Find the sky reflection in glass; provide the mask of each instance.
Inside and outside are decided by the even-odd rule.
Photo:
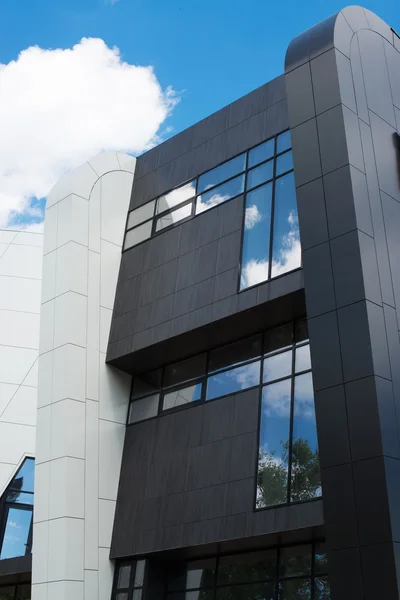
[[[275,277],[282,274],[300,267],[301,263],[301,250],[294,178],[294,173],[292,172],[276,180],[275,195],[275,204],[273,234],[273,245],[271,277]]]

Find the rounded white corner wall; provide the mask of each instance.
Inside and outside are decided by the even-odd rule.
[[[106,151],[61,178],[47,198],[44,236],[42,296],[40,331],[34,526],[33,537],[32,600],[48,600],[53,597],[62,600],[110,600],[114,567],[109,556],[131,381],[129,376],[105,364],[105,360],[127,214],[129,206],[136,159],[127,154]]]

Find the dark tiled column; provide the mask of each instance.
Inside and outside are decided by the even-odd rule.
[[[400,291],[400,183],[399,155],[396,145],[396,119],[400,114],[400,40],[384,22],[370,12],[359,7],[350,7],[293,40],[286,56],[286,80],[294,159],[314,381],[318,432],[320,447],[325,522],[333,600],[394,600],[399,598],[400,486],[400,454],[399,431],[400,407],[400,354],[399,337]]]

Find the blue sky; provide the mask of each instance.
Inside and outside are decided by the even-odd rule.
[[[76,0],[2,0],[0,16],[0,164],[0,227],[21,227],[32,223],[40,229],[43,218],[44,199],[60,176],[103,150],[119,150],[137,155],[159,141],[182,130],[282,73],[286,48],[294,36],[344,7],[340,0],[290,0],[275,2],[264,0]],[[365,0],[365,6],[378,14],[400,33],[400,0]]]
[[[16,58],[19,52],[28,46],[36,44],[43,48],[70,48],[83,37],[101,37],[108,46],[118,45],[123,59],[132,64],[153,65],[158,79],[162,86],[172,85],[175,90],[182,91],[181,101],[167,122],[176,133],[269,80],[282,73],[286,46],[295,35],[345,6],[341,0],[288,0],[277,2],[262,0],[120,0],[113,4],[105,0],[2,0],[0,24],[0,62],[5,63]],[[363,5],[376,13],[400,32],[400,4],[398,0],[365,0]]]

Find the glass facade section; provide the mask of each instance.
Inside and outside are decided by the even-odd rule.
[[[184,184],[130,212],[128,218],[124,244],[125,250],[142,242],[163,231],[248,191],[245,200],[245,212],[240,284],[240,288],[244,289],[298,268],[300,264],[300,248],[290,135],[287,131],[231,159]]]
[[[26,555],[31,553],[32,541],[32,523],[34,496],[34,458],[27,458],[24,462],[6,490],[1,500],[0,527],[0,560],[22,556]]]
[[[304,544],[295,546],[274,548],[230,555],[225,555],[192,562],[173,563],[167,564],[164,600],[301,600],[312,600],[319,599],[327,600],[331,599],[328,577],[326,555],[322,544]],[[319,572],[317,568],[319,564],[316,559],[317,550],[324,559],[324,572]]]
[[[31,600],[31,584],[27,583],[22,583],[14,585],[0,585],[0,600]]]
[[[146,560],[139,560],[137,561],[126,561],[122,562],[116,567],[114,575],[114,581],[111,600],[144,600],[144,591],[146,572]]]
[[[255,163],[266,157],[270,160],[247,172],[247,191],[257,185],[261,186],[246,194],[241,266],[240,289],[244,289],[301,267],[301,253],[292,156],[290,149],[290,133],[286,131],[266,146],[263,144],[249,152],[249,156]],[[263,185],[269,179],[270,183]]]
[[[309,347],[307,336],[304,332],[305,324],[301,323],[292,330],[292,342],[288,350],[289,328],[282,328],[267,336],[266,347],[269,351],[263,362],[263,378],[258,465],[256,508],[263,508],[281,503],[293,502],[312,499],[321,495],[319,457]],[[296,343],[296,337],[302,340]]]

